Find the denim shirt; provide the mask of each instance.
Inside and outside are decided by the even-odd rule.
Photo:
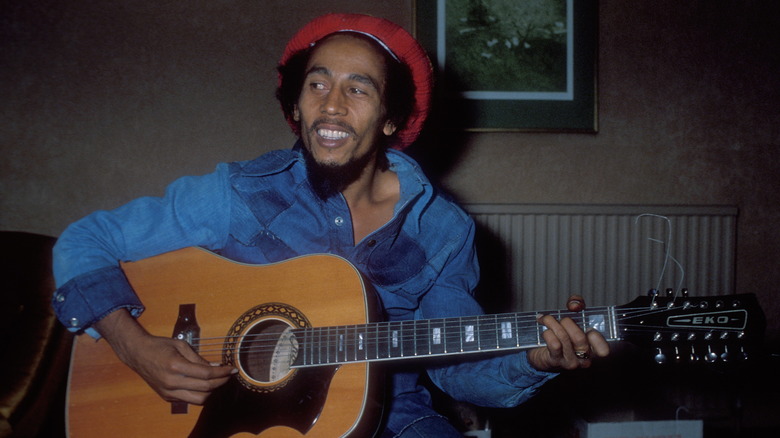
[[[242,263],[269,263],[311,253],[332,253],[348,259],[373,284],[388,320],[425,319],[480,314],[481,310],[471,294],[478,280],[478,266],[474,246],[474,222],[460,208],[436,191],[412,159],[397,151],[388,151],[390,169],[398,175],[401,193],[392,220],[358,242],[354,242],[350,212],[344,197],[338,196],[322,201],[311,190],[299,149],[274,151],[251,161],[220,164],[211,175],[181,178],[169,186],[163,198],[142,197],[112,211],[99,211],[71,225],[60,237],[54,251],[54,272],[58,287],[52,302],[58,317],[72,331],[98,335],[91,325],[116,309],[125,308],[138,317],[144,308],[126,280],[117,262],[137,260],[185,247],[200,246]],[[554,374],[538,372],[529,365],[524,352],[476,360],[461,360],[454,364],[431,366],[427,371],[433,382],[454,398],[485,406],[515,406],[528,398]],[[392,372],[392,399],[387,426],[396,432],[420,418],[434,415],[428,390],[418,384],[419,370],[400,367]]]

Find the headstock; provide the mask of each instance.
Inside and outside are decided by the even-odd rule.
[[[690,298],[685,292],[679,296],[669,293],[664,296],[657,294],[639,298],[626,305],[616,307],[617,328],[622,338],[636,344],[651,347],[655,352],[655,361],[659,363],[674,362],[728,362],[748,359],[750,347],[762,338],[766,321],[754,294],[747,294]]]

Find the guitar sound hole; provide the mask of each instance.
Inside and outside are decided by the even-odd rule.
[[[258,322],[247,331],[241,341],[238,351],[238,361],[245,374],[254,380],[261,383],[272,383],[280,381],[289,374],[291,365],[297,356],[298,344],[291,331],[291,327],[283,321],[271,319]]]

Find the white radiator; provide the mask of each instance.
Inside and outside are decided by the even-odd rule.
[[[735,248],[737,208],[727,206],[526,205],[520,204],[467,204],[463,207],[472,215],[478,225],[477,240],[482,276],[478,296],[489,312],[561,309],[569,295],[576,293],[583,295],[589,305],[624,304],[652,289],[687,288],[691,295],[718,295],[734,293]]]

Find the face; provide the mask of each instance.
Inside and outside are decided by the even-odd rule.
[[[295,121],[300,122],[302,140],[311,157],[317,164],[333,168],[364,161],[378,151],[382,135],[391,135],[396,129],[387,119],[383,99],[385,86],[386,70],[384,58],[372,44],[359,38],[345,34],[339,34],[327,38],[316,46],[308,62],[300,98],[294,112]]]

